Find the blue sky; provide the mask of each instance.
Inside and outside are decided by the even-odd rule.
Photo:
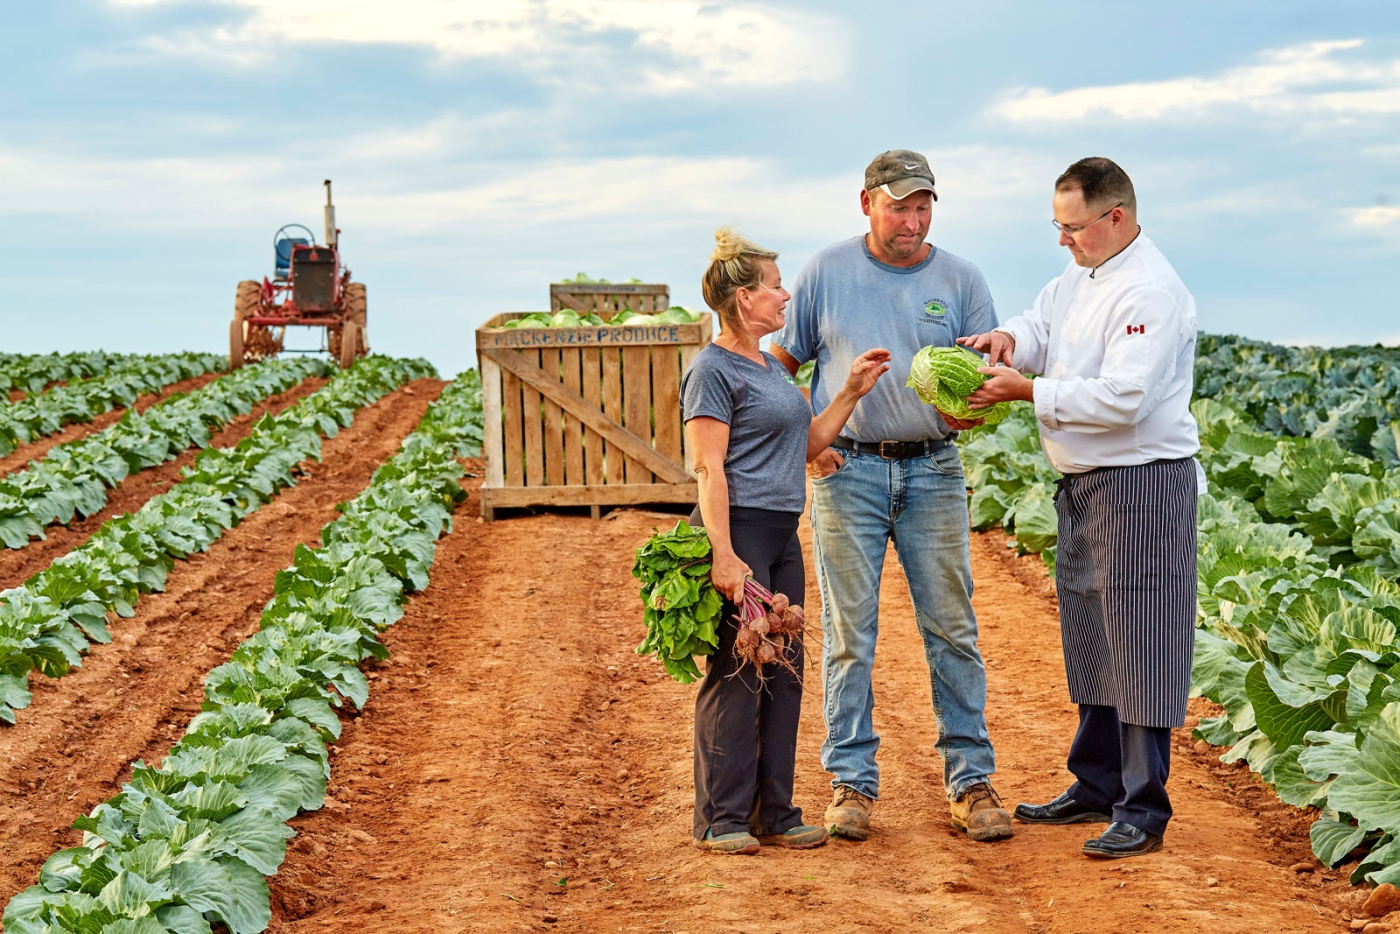
[[[549,282],[576,273],[670,283],[674,301],[700,308],[699,281],[715,225],[729,222],[775,250],[789,280],[816,248],[864,229],[857,200],[863,166],[884,148],[916,148],[928,154],[941,190],[930,239],[983,269],[1003,318],[1019,313],[1067,262],[1050,225],[1050,187],[1057,172],[1082,155],[1110,155],[1135,178],[1142,222],[1196,295],[1202,329],[1291,342],[1400,342],[1400,7],[1394,3],[914,4],[882,18],[866,4],[561,0],[62,0],[7,6],[0,42],[0,349],[223,349],[236,281],[270,272],[272,232],[293,220],[320,229],[321,179],[334,178],[345,259],[370,292],[370,339],[377,351],[428,356],[446,373],[474,364],[473,330],[493,313],[546,307]]]

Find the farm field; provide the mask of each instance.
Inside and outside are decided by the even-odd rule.
[[[1225,767],[1195,753],[1184,730],[1178,739],[1172,787],[1178,812],[1162,855],[1108,866],[1078,856],[1084,829],[1017,826],[1017,837],[1003,844],[974,845],[949,826],[941,792],[927,676],[897,562],[887,561],[876,686],[884,797],[876,811],[877,832],[864,844],[835,841],[817,850],[725,859],[690,847],[692,686],[677,685],[652,661],[631,652],[639,636],[630,549],[671,517],[625,510],[603,521],[549,515],[465,527],[442,542],[432,584],[385,637],[394,655],[377,672],[372,703],[338,741],[332,805],[305,819],[273,889],[277,932],[373,929],[420,932],[561,930],[672,931],[1249,931],[1332,932],[1365,896],[1334,874],[1297,874],[1288,867],[1308,857],[1307,825],[1236,766]],[[1067,780],[1061,760],[1074,726],[1063,681],[1054,604],[1039,565],[1017,562],[996,534],[974,537],[977,606],[989,668],[989,724],[999,757],[998,787],[1010,801],[1053,797]],[[818,817],[830,795],[818,762],[820,699],[814,687],[804,708],[799,744],[798,803]],[[809,606],[818,605],[809,559]]]
[[[1012,841],[974,845],[950,826],[940,785],[927,673],[898,562],[887,559],[876,686],[883,786],[871,840],[739,859],[700,853],[690,846],[692,686],[673,683],[656,661],[633,654],[642,633],[632,551],[676,516],[640,508],[612,511],[602,521],[558,512],[480,523],[480,390],[430,377],[418,362],[371,357],[337,377],[309,370],[239,413],[201,415],[218,424],[204,441],[130,471],[97,508],[0,555],[0,684],[14,724],[0,724],[0,894],[9,932],[74,930],[63,921],[86,915],[94,932],[231,931],[782,931],[1331,931],[1347,929],[1370,891],[1347,877],[1385,864],[1346,856],[1359,843],[1385,848],[1390,838],[1349,825],[1349,812],[1298,809],[1324,800],[1334,780],[1301,776],[1315,734],[1277,732],[1256,682],[1267,664],[1304,677],[1240,624],[1264,617],[1241,597],[1287,578],[1299,590],[1350,574],[1336,592],[1383,615],[1385,553],[1360,568],[1353,534],[1342,535],[1339,509],[1308,505],[1342,473],[1354,473],[1351,517],[1391,497],[1387,415],[1332,393],[1317,404],[1334,416],[1268,418],[1276,399],[1238,399],[1204,456],[1224,512],[1202,515],[1257,541],[1222,558],[1228,538],[1203,536],[1201,694],[1176,738],[1171,786],[1176,813],[1162,854],[1107,865],[1078,855],[1086,827],[1018,826]],[[1070,781],[1062,760],[1076,721],[1064,684],[1052,583],[1054,537],[1036,503],[1043,477],[1014,420],[966,443],[970,484],[998,495],[974,500],[973,564],[999,790],[1008,803],[1049,800]],[[126,585],[89,578],[121,608],[93,630],[91,599],[45,589],[44,580],[105,535],[161,544],[149,577],[112,565]],[[1347,705],[1290,694],[1270,673],[1274,703],[1301,709],[1332,746],[1378,729],[1396,659],[1369,649],[1367,687]],[[799,739],[798,804],[817,820],[830,795],[820,764],[820,678],[810,676]],[[1278,437],[1304,437],[1316,462],[1319,424],[1345,440],[1322,478],[1244,458],[1290,458]],[[818,671],[820,602],[804,520],[811,668]],[[1315,855],[1319,823],[1350,839]],[[24,632],[46,598],[66,613]],[[1292,513],[1268,484],[1290,483]],[[1272,550],[1289,560],[1236,567]]]

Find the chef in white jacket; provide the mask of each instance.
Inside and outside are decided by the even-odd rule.
[[[1100,859],[1134,856],[1160,849],[1171,809],[1167,794],[1171,729],[1184,721],[1193,652],[1196,608],[1196,497],[1205,480],[1194,457],[1199,448],[1196,424],[1190,412],[1196,335],[1195,301],[1168,262],[1137,224],[1135,192],[1127,173],[1107,158],[1087,158],[1072,165],[1056,181],[1053,199],[1054,224],[1073,259],[1065,271],[1042,290],[1032,309],[994,330],[958,341],[989,356],[988,379],[968,401],[974,407],[1010,400],[1033,401],[1045,453],[1061,476],[1055,498],[1059,530],[1056,572],[1067,679],[1081,721],[1067,760],[1076,782],[1047,805],[1019,804],[1015,817],[1030,823],[1112,822],[1102,835],[1084,842],[1083,853]]]

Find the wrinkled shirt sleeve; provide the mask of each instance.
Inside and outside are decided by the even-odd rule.
[[[1172,297],[1161,289],[1141,288],[1128,293],[1114,308],[1105,325],[1106,333],[1093,339],[1102,341],[1105,351],[1099,377],[1036,378],[1033,391],[1037,419],[1050,429],[1087,433],[1099,433],[1135,425],[1150,413],[1161,400],[1168,384],[1175,374],[1181,313]]]
[[[1012,336],[1015,341],[1012,363],[1013,367],[1023,373],[1043,373],[1047,365],[1052,309],[1057,288],[1061,280],[1057,278],[1046,285],[1038,295],[1031,309],[995,328]]]
[[[998,319],[991,293],[983,277],[979,274],[974,282],[968,301],[972,309],[964,320],[959,338],[986,332],[997,327]]]

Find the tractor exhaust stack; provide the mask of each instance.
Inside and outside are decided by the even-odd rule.
[[[337,246],[337,232],[335,220],[335,210],[332,200],[332,183],[328,178],[324,183],[327,195],[327,199],[324,211],[325,233],[326,245],[333,247]]]

